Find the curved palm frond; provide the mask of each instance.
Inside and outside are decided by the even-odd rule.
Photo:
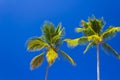
[[[120,56],[117,51],[114,50],[111,46],[106,43],[102,43],[102,47],[105,52],[108,53],[113,53],[119,60],[120,58]]]
[[[44,59],[44,52],[42,53],[41,54],[34,57],[31,62],[30,65],[31,70],[32,70],[40,66],[42,63]]]
[[[46,57],[48,62],[50,66],[55,62],[56,58],[58,58],[58,54],[51,48],[50,47],[46,54]]]
[[[86,54],[86,53],[89,49],[91,47],[95,45],[95,43],[94,42],[90,42],[87,46],[85,50],[84,49],[84,54]]]
[[[55,34],[56,32],[57,34],[61,31],[62,25],[60,22],[55,30]]]
[[[51,23],[47,22],[45,23],[44,24],[42,30],[43,34],[45,37],[46,42],[49,44],[51,43],[51,39],[54,35],[55,31],[54,25]]]
[[[66,39],[63,41],[67,42],[67,43],[69,47],[76,47],[79,43],[79,38],[75,38],[77,39]]]
[[[90,25],[90,23],[83,20],[82,19],[81,23],[84,30],[83,31],[83,32],[85,36],[89,36],[97,33],[95,33],[95,32]]]
[[[108,39],[114,36],[116,32],[120,32],[120,27],[110,27],[101,35],[103,38],[104,39]]]
[[[84,28],[75,28],[75,31],[79,33],[79,32],[83,32],[84,30]]]
[[[29,40],[28,39],[27,46],[27,50],[31,51],[35,51],[40,50],[48,45],[48,44],[41,39],[42,38],[36,37],[34,38],[33,38]]]
[[[83,43],[83,45],[89,42],[88,37],[82,36],[84,37],[80,37],[79,40],[79,42],[78,43],[82,45]]]
[[[88,37],[83,36],[83,37],[78,38],[74,39],[66,39],[63,41],[67,42],[68,46],[73,47],[75,47],[79,45],[80,44],[86,44],[88,41]]]
[[[56,30],[58,31],[55,31],[55,35],[51,38],[51,43],[54,44],[63,37],[64,28],[60,29],[62,28],[57,28]]]
[[[51,39],[51,43],[53,43],[53,44],[57,42],[61,37],[61,35],[56,35]]]
[[[91,25],[91,27],[95,33],[100,34],[102,31],[103,25],[104,27],[104,22],[103,18],[99,19],[96,19],[94,15],[93,17],[88,19],[89,25],[90,27]]]
[[[60,54],[69,61],[72,65],[76,65],[75,61],[68,55],[63,51],[61,50],[59,50]]]

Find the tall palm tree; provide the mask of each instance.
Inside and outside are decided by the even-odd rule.
[[[88,19],[88,22],[87,22],[83,20],[81,21],[82,25],[83,26],[75,29],[77,33],[78,32],[83,32],[83,36],[79,38],[73,39],[65,39],[64,42],[65,40],[68,44],[68,46],[70,46],[74,47],[80,44],[87,44],[87,46],[85,50],[84,51],[85,54],[89,49],[91,47],[95,46],[97,50],[97,80],[100,80],[100,59],[99,48],[100,44],[102,48],[105,52],[109,53],[110,52],[114,54],[119,60],[120,58],[120,56],[117,51],[114,50],[110,45],[106,43],[106,39],[107,40],[115,36],[115,33],[120,31],[120,27],[115,27],[111,26],[107,29],[104,31],[103,32],[104,23],[105,25],[103,18],[99,19],[96,19],[93,15],[93,17]]]
[[[53,24],[48,22],[47,22],[43,25],[42,30],[42,35],[40,37],[36,37],[32,38],[27,41],[27,50],[30,51],[38,51],[42,49],[44,49],[44,53],[43,51],[42,53],[38,55],[33,58],[30,64],[31,69],[33,69],[37,68],[41,65],[44,60],[44,56],[46,56],[46,57],[48,64],[46,71],[46,73],[45,80],[47,80],[48,76],[48,71],[49,67],[53,64],[58,57],[58,53],[61,54],[61,55],[72,63],[72,65],[75,65],[75,63],[73,59],[63,51],[61,49],[60,51],[60,46],[63,42],[62,40],[64,29],[61,24],[57,24],[59,25],[55,28]]]

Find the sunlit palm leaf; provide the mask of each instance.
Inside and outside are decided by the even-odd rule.
[[[57,30],[55,34],[51,39],[52,44],[54,44],[58,41],[63,37],[64,28],[62,28],[58,26],[56,30]]]
[[[88,41],[92,41],[97,44],[97,43],[102,42],[102,38],[98,35],[90,35],[92,36],[88,36]]]
[[[58,34],[58,36],[59,34],[62,38],[64,33],[64,28],[61,28],[61,29]]]
[[[68,46],[73,47],[75,47],[79,45],[80,44],[86,44],[88,42],[88,38],[86,37],[79,37],[81,38],[71,39],[66,39],[63,41],[67,42]]]
[[[115,33],[120,31],[120,27],[110,27],[101,35],[104,39],[108,39],[115,35]]]
[[[120,56],[117,51],[114,50],[111,46],[106,43],[102,43],[103,50],[108,53],[113,53],[119,60],[120,58]]]
[[[40,50],[46,46],[47,46],[47,42],[46,44],[41,38],[37,37],[29,40],[28,39],[27,46],[27,50],[33,51]]]
[[[69,60],[69,61],[72,65],[76,65],[75,61],[68,55],[64,52],[65,51],[60,50],[61,55],[68,60]]]
[[[59,35],[57,35],[55,36],[51,39],[51,41],[53,44],[62,37]]]
[[[68,46],[73,47],[77,46],[79,43],[79,38],[75,39],[66,39],[63,41],[67,42]]]
[[[90,42],[87,46],[85,50],[84,51],[84,55],[89,49],[89,48],[93,46],[94,44],[94,42]]]
[[[84,30],[84,28],[75,28],[75,31],[78,32],[83,32]]]
[[[47,60],[50,66],[51,65],[55,62],[55,61],[58,56],[58,54],[51,48],[47,51],[46,56]]]
[[[61,31],[62,25],[60,22],[55,30],[55,33],[59,33]]]
[[[31,62],[30,64],[30,68],[33,69],[34,69],[40,66],[42,63],[44,59],[44,53],[42,53],[39,55],[34,57]]]

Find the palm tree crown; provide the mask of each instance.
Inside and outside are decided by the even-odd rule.
[[[95,46],[98,44],[101,44],[104,51],[105,49],[105,52],[112,52],[119,60],[120,58],[120,57],[117,51],[114,50],[110,45],[105,42],[107,40],[113,37],[114,35],[115,37],[116,32],[119,32],[120,31],[120,27],[116,27],[110,26],[109,27],[107,30],[103,31],[103,28],[105,24],[103,18],[99,19],[96,19],[93,15],[93,17],[88,19],[88,22],[87,22],[83,20],[81,21],[82,27],[76,28],[75,31],[78,32],[82,32],[83,34],[83,36],[79,38],[73,39],[65,39],[64,42],[65,40],[68,44],[68,46],[74,47],[80,44],[84,44],[88,43],[88,44],[85,50],[84,49],[84,53],[86,53],[90,47]]]
[[[30,51],[38,51],[42,49],[44,49],[44,53],[43,51],[42,53],[38,55],[33,58],[30,65],[31,65],[31,69],[34,69],[40,66],[44,60],[44,59],[45,54],[47,59],[48,65],[48,67],[52,65],[58,57],[58,53],[60,54],[65,58],[69,60],[72,64],[73,65],[75,65],[75,63],[73,59],[63,51],[59,48],[62,43],[63,43],[62,39],[64,31],[64,27],[63,29],[61,24],[57,24],[59,25],[55,28],[53,24],[48,22],[47,22],[43,25],[42,30],[42,35],[39,37],[35,37],[28,40],[27,45],[27,50]]]

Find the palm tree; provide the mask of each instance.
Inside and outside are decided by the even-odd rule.
[[[65,40],[68,44],[68,46],[70,46],[74,47],[80,44],[87,44],[87,46],[85,50],[84,51],[85,54],[89,49],[91,47],[95,46],[97,50],[97,80],[100,80],[100,59],[99,48],[100,44],[102,48],[105,52],[109,53],[109,52],[114,54],[119,60],[120,58],[120,56],[117,51],[114,50],[110,45],[106,43],[106,39],[107,40],[115,36],[115,33],[120,31],[120,27],[115,27],[111,26],[103,32],[103,28],[105,23],[104,22],[103,18],[99,19],[96,19],[93,15],[93,17],[88,19],[88,22],[87,22],[83,20],[81,21],[82,25],[83,26],[75,29],[77,33],[78,32],[83,32],[83,36],[79,38],[73,39],[65,39],[64,42]]]
[[[46,56],[46,57],[48,64],[46,71],[46,73],[45,80],[47,80],[48,76],[48,71],[49,67],[53,64],[58,57],[58,53],[61,54],[61,55],[72,63],[72,65],[75,65],[75,63],[73,59],[63,51],[61,49],[60,51],[60,46],[63,42],[62,40],[64,29],[61,24],[57,24],[59,25],[55,28],[53,24],[48,22],[46,22],[43,26],[42,31],[42,35],[40,37],[36,37],[32,38],[27,41],[27,50],[30,51],[41,51],[39,50],[44,49],[42,53],[38,55],[33,58],[30,64],[31,69],[33,69],[37,68],[41,65],[44,60],[44,56]]]

